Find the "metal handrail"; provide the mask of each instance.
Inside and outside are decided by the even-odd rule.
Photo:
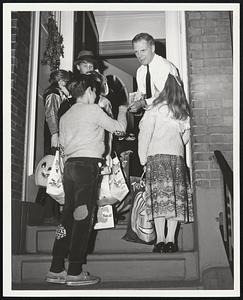
[[[229,165],[225,159],[221,151],[216,150],[215,149],[214,154],[216,158],[223,175],[225,182],[231,194],[233,200],[233,172]]]
[[[234,249],[233,240],[234,237],[233,232],[233,195],[233,172],[225,159],[223,155],[220,151],[216,150],[214,153],[223,176],[224,190],[225,212],[223,215],[222,211],[219,215],[220,225],[219,225],[221,233],[228,259],[230,267],[232,272],[233,277],[233,266],[234,262],[233,253],[233,247]],[[222,216],[226,216],[225,218]]]

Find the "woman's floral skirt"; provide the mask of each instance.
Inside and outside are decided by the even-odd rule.
[[[161,154],[157,154],[153,156],[149,156],[147,160],[145,198],[147,209],[146,210],[150,220],[153,220],[154,218],[163,217],[167,219],[173,219],[184,223],[193,222],[194,219],[193,214],[192,194],[190,186],[187,168],[183,157],[174,155]]]

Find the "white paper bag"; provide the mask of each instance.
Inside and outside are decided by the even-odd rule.
[[[120,162],[117,156],[113,158],[112,174],[110,176],[110,188],[111,196],[115,198],[119,201],[122,201],[128,193],[129,191],[128,187],[126,183],[125,178],[122,171]]]
[[[129,191],[124,175],[121,168],[121,164],[117,156],[115,156],[112,160],[112,169],[111,174],[103,175],[102,176],[99,186],[98,196],[98,200],[97,203],[99,206],[110,205],[120,202],[125,198]]]
[[[101,206],[98,208],[97,215],[97,222],[94,227],[95,230],[113,228],[114,226],[114,220],[112,206],[110,205],[104,205],[106,206]]]
[[[48,177],[47,183],[47,187],[46,192],[48,194],[55,200],[60,204],[63,205],[64,203],[65,197],[62,180],[62,172],[60,164],[62,164],[62,162],[60,160],[59,150],[57,150],[55,156],[50,174]]]

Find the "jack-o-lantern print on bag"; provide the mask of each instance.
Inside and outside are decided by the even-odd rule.
[[[43,157],[38,164],[35,171],[35,182],[36,186],[45,187],[47,186],[47,180],[50,174],[54,160],[55,155],[47,155]]]
[[[138,243],[153,244],[156,238],[156,234],[153,222],[149,221],[146,209],[145,196],[145,183],[143,179],[144,173],[141,178],[137,178],[131,183],[132,189],[132,205],[130,213],[130,217],[128,225],[126,234],[121,238],[127,241]]]

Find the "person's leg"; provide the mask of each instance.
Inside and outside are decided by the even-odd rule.
[[[67,161],[65,165],[64,172],[64,178],[63,183],[64,181],[65,203],[63,209],[62,215],[61,222],[57,227],[55,240],[52,252],[52,261],[50,271],[56,273],[61,272],[64,268],[64,259],[68,256],[69,248],[70,243],[72,234],[73,218],[74,194],[74,189],[72,175],[72,171],[73,165]]]
[[[177,220],[172,219],[168,219],[167,222],[167,228],[168,230],[166,238],[166,243],[172,242],[173,244],[175,241],[175,234],[178,222]]]
[[[173,219],[168,219],[167,221],[168,233],[167,231],[166,242],[166,252],[168,252],[170,253],[178,251],[178,248],[175,242],[175,234],[178,222],[179,221],[177,221]]]
[[[82,271],[82,265],[86,263],[87,252],[88,248],[89,238],[91,233],[93,222],[94,211],[96,204],[97,185],[98,179],[98,170],[99,170],[97,162],[94,160],[89,160],[87,161],[79,161],[76,165],[74,176],[74,189],[75,193],[74,198],[74,204],[73,219],[74,219],[70,249],[68,275],[79,275]]]
[[[165,218],[161,217],[157,217],[159,218],[155,218],[154,221],[155,227],[157,238],[156,242],[157,244],[161,242],[165,242]]]
[[[156,234],[156,243],[153,249],[153,252],[161,253],[165,252],[165,218],[161,217],[156,217],[158,218],[154,218],[154,222]]]

